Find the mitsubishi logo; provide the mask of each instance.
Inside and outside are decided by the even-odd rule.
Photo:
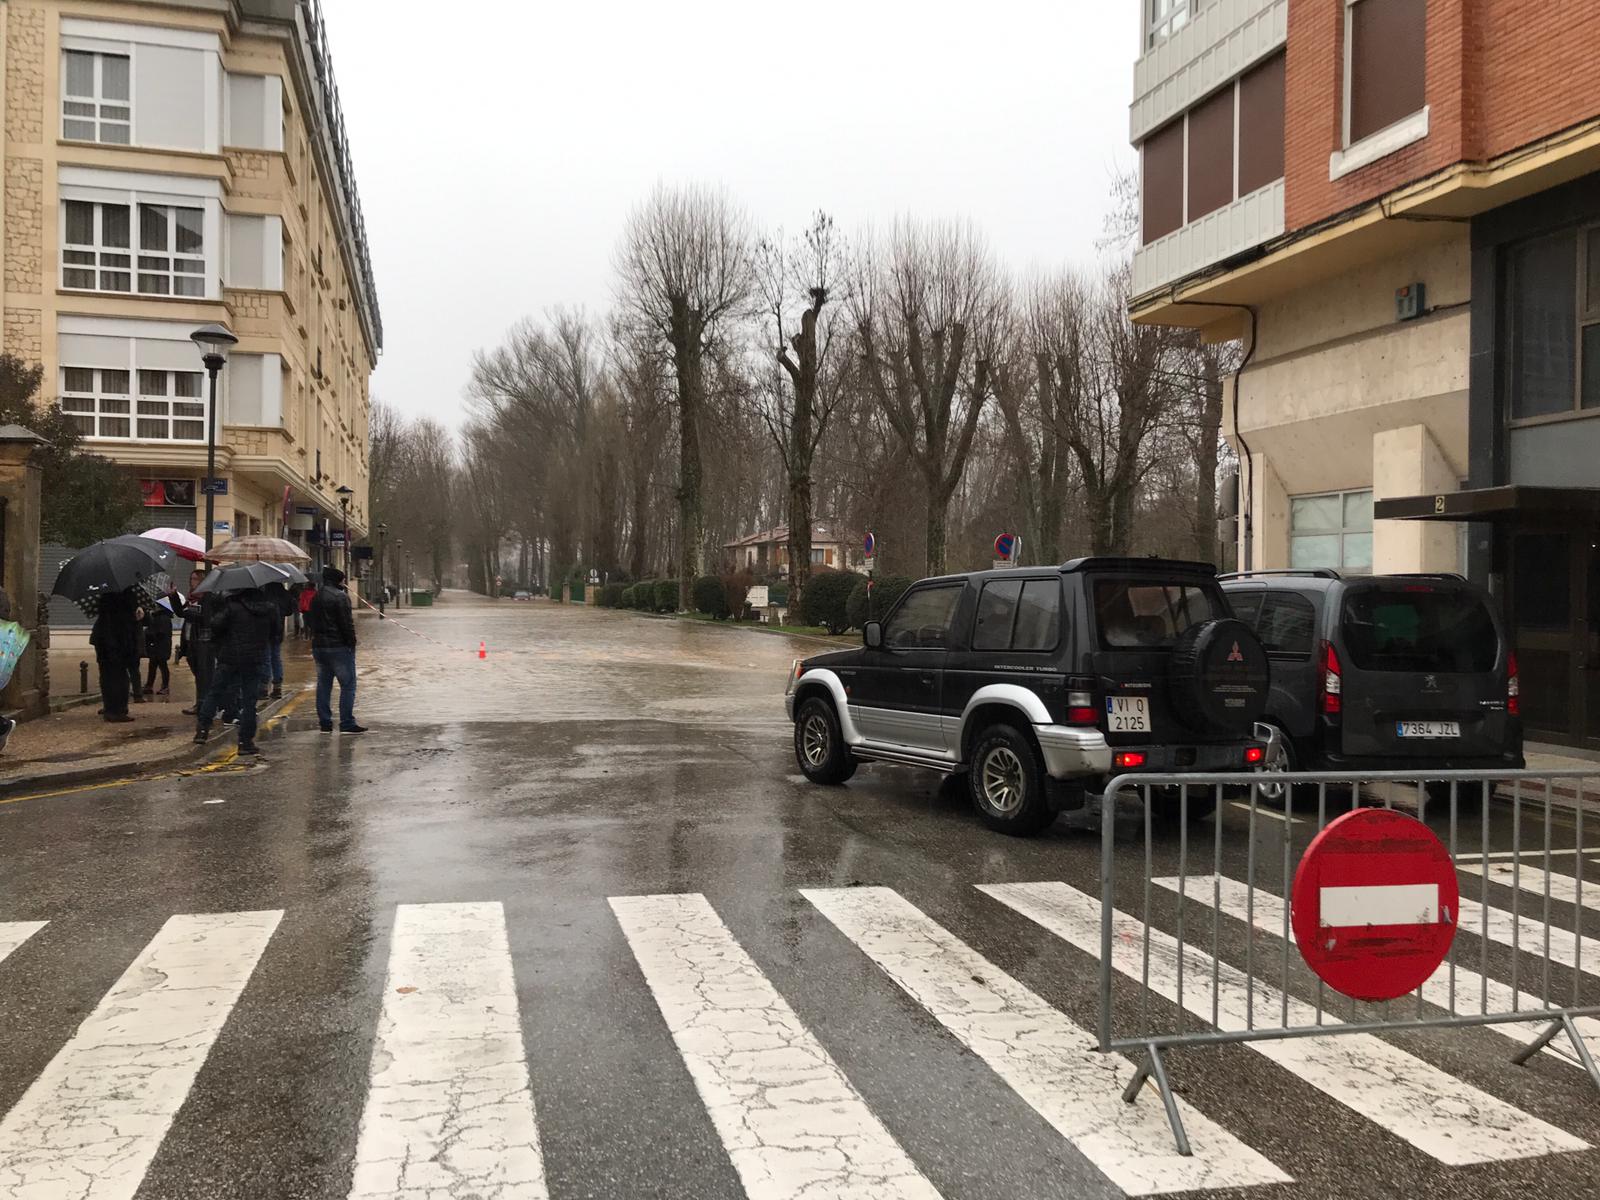
[[[1241,651],[1239,643],[1236,641],[1233,645],[1226,662],[1244,662],[1244,657]]]
[[[1429,691],[1438,691],[1438,684],[1437,675],[1429,674],[1424,676],[1424,690]]]

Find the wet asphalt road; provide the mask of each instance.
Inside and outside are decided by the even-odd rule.
[[[361,738],[320,736],[308,702],[264,738],[266,765],[0,804],[0,1113],[0,1197],[341,1198],[352,1194],[445,1197],[716,1197],[821,1195],[1045,1198],[1119,1195],[1196,1181],[1162,1137],[1095,1138],[1105,1087],[1074,1094],[1071,1070],[1032,1055],[1067,1027],[1096,1028],[1097,960],[975,886],[1052,880],[1098,894],[1099,837],[1059,828],[1028,842],[988,833],[971,816],[959,787],[907,769],[867,766],[843,789],[813,788],[796,773],[780,699],[787,664],[817,644],[628,614],[451,597],[440,608],[362,624]],[[1476,1029],[1385,1038],[1407,1053],[1393,1085],[1446,1091],[1458,1134],[1449,1148],[1393,1129],[1380,1094],[1356,1105],[1246,1046],[1178,1052],[1169,1065],[1182,1097],[1225,1141],[1214,1183],[1259,1175],[1252,1197],[1600,1195],[1600,1098],[1581,1071],[1546,1054],[1514,1069],[1506,1037]],[[483,1055],[485,1110],[457,1102],[435,1144],[453,1171],[470,1150],[479,1173],[403,1187],[372,1183],[359,1164],[385,1156],[359,1132],[412,1054],[417,1101],[455,1057]],[[961,954],[938,956],[894,923],[863,935],[835,919],[854,896],[885,911],[905,902],[952,935]],[[203,953],[144,959],[186,914],[262,914],[208,933]],[[194,1033],[180,1035],[161,988],[190,970],[215,970]],[[1222,808],[1221,871],[1240,880],[1252,869],[1245,813]],[[1253,869],[1279,892],[1285,821],[1260,819]],[[543,1185],[512,1170],[528,1093],[535,1112]],[[1461,938],[1462,964],[1505,979],[1512,953]],[[1120,909],[1142,906],[1137,846],[1120,849]],[[1006,1027],[1005,977],[1036,998],[1045,1016]],[[802,1091],[832,1116],[802,1107],[774,1128],[751,1114]],[[833,1155],[834,1171],[810,1192],[790,1186],[807,1154]],[[1218,957],[1246,962],[1242,923],[1215,926]],[[1280,942],[1264,935],[1247,952],[1278,983]],[[1191,871],[1211,870],[1213,824],[1190,839]],[[1140,989],[1121,977],[1114,988],[1123,1021],[1138,1021]],[[703,896],[705,905],[660,910],[614,897]],[[129,1111],[97,1112],[120,1091],[160,1077]],[[1209,910],[1188,908],[1188,940],[1212,948]],[[1157,873],[1176,869],[1177,832],[1157,832]],[[1478,809],[1462,808],[1459,850],[1479,849]],[[387,1129],[404,1139],[428,1122],[400,1106]],[[1176,902],[1155,894],[1156,925],[1177,929]],[[1170,1027],[1178,1010],[1157,997],[1147,1011]],[[1504,846],[1509,816],[1495,808],[1491,844]],[[225,951],[247,945],[229,991]],[[1291,962],[1291,990],[1315,998],[1302,970]],[[433,1013],[407,1034],[405,1004]],[[1573,974],[1558,966],[1550,986],[1571,991]],[[479,1129],[449,1124],[479,1110]],[[756,999],[730,1016],[729,995]]]

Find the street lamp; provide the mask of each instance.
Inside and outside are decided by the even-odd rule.
[[[213,547],[216,485],[215,462],[217,415],[217,386],[219,374],[226,361],[228,350],[239,341],[227,328],[218,324],[207,324],[191,333],[191,339],[201,351],[203,363],[209,375],[209,390],[206,475],[203,485],[205,496],[205,521],[204,540],[205,548],[208,553]]]
[[[387,592],[385,544],[387,526],[386,522],[379,522],[376,527],[379,538],[378,561],[377,573],[378,577],[380,614],[388,599]]]
[[[400,569],[402,550],[404,543],[403,538],[397,537],[396,542],[396,563],[397,573],[396,604],[397,609],[403,607],[405,598],[404,579]]]
[[[349,510],[354,491],[346,485],[342,485],[336,489],[342,511],[344,556],[344,563],[346,575],[350,575],[351,561],[351,552],[349,536]]]

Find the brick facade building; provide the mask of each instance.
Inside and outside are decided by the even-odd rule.
[[[1600,12],[1536,0],[1144,0],[1130,132],[1142,159],[1143,244],[1136,254],[1134,320],[1199,328],[1210,338],[1243,338],[1246,357],[1225,401],[1225,429],[1241,458],[1241,562],[1254,567],[1469,572],[1497,593],[1516,630],[1533,735],[1599,749],[1600,589],[1600,174]]]

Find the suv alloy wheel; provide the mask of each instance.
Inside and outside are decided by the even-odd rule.
[[[858,764],[846,747],[834,707],[828,700],[813,695],[802,704],[794,722],[794,745],[797,764],[810,782],[827,785],[842,784],[854,774]]]
[[[1050,825],[1056,815],[1046,796],[1046,777],[1039,751],[1028,735],[1010,724],[995,724],[982,731],[973,744],[968,775],[969,796],[980,817],[988,827],[1004,833],[1022,836],[1036,834]]]

